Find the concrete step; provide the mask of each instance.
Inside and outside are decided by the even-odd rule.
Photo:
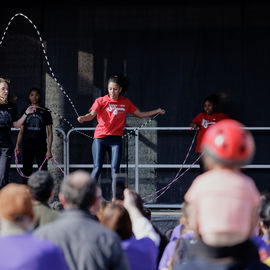
[[[152,210],[151,212],[152,222],[162,233],[166,235],[169,234],[174,227],[179,224],[179,220],[181,216],[181,211],[179,210]]]

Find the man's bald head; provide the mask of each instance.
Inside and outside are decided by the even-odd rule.
[[[81,209],[88,210],[90,206],[94,203],[96,196],[96,180],[92,179],[89,173],[82,170],[78,170],[65,177],[62,183],[60,191],[64,198],[66,202],[68,208],[77,208]]]

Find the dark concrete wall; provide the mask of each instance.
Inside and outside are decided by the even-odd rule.
[[[4,8],[0,20],[0,30],[3,32],[10,18],[16,13],[21,12],[28,16],[37,26],[46,44],[49,61],[57,79],[70,96],[79,114],[85,114],[95,98],[106,93],[106,78],[111,72],[119,71],[127,74],[130,80],[130,88],[127,95],[142,111],[160,107],[166,108],[166,116],[159,116],[154,124],[158,126],[188,126],[191,121],[202,109],[202,102],[205,96],[212,93],[220,94],[221,100],[220,109],[248,126],[269,126],[269,76],[270,20],[269,15],[270,5],[259,1],[239,2],[207,1],[203,2],[195,1],[165,2],[156,4],[146,1],[122,5],[117,3],[100,2],[85,6],[73,6],[12,9]],[[49,73],[35,30],[24,18],[19,17],[14,20],[0,49],[1,64],[0,73],[9,77],[13,83],[11,89],[18,95],[18,108],[25,106],[28,89],[33,86],[38,86],[50,95],[50,89],[46,84],[46,72]],[[154,135],[157,140],[154,146],[146,133],[141,140],[142,146],[151,149],[149,156],[142,157],[142,162],[173,163],[181,163],[184,159],[193,135],[188,132],[184,133],[160,132]],[[177,170],[159,169],[142,172],[142,181],[146,186],[150,184],[149,191],[161,187],[174,177]],[[75,135],[72,142],[71,163],[90,163],[91,159],[89,139],[80,135]],[[192,170],[162,197],[159,202],[180,202],[184,193],[199,171]],[[254,163],[269,164],[269,132],[255,132],[257,151]],[[254,177],[260,190],[269,189],[269,170],[248,170],[247,173]],[[74,126],[78,126],[75,113],[67,98],[60,93],[58,97],[64,100],[63,114]],[[63,121],[55,120],[57,124],[66,131],[71,128]],[[131,120],[127,121],[138,126],[142,123]],[[135,174],[131,170],[130,175],[132,181]],[[96,126],[94,121],[85,126]],[[104,179],[110,172],[104,171]],[[193,161],[195,157],[191,157],[188,163]]]

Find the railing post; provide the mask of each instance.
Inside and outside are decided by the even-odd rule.
[[[73,130],[74,129],[72,129],[68,131],[67,134],[66,139],[67,155],[66,165],[67,169],[67,175],[69,174],[69,170],[70,158],[69,154],[70,152],[69,137],[70,135]]]
[[[139,130],[137,129],[135,129],[135,190],[138,194],[139,192]]]
[[[64,135],[64,160],[63,158],[64,164],[64,171],[67,176],[67,140],[66,135],[64,132],[65,137]]]
[[[66,175],[67,173],[66,163],[67,159],[67,155],[66,140],[66,135],[64,131],[60,128],[53,128],[54,131],[57,131],[61,133],[63,137],[63,169],[65,173]]]

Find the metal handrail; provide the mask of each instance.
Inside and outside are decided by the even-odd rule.
[[[139,169],[146,168],[178,169],[179,168],[189,168],[196,169],[200,166],[196,164],[189,164],[141,164],[139,161],[139,139],[140,131],[144,130],[167,131],[189,131],[192,129],[189,127],[130,127],[126,127],[127,130],[134,130],[135,134],[135,145],[134,149],[135,153],[135,158],[134,163],[129,163],[127,168],[133,168],[135,171],[135,191],[139,193]],[[96,127],[82,127],[70,129],[66,134],[62,129],[58,128],[53,128],[53,130],[58,131],[62,134],[63,138],[63,164],[59,164],[64,170],[65,174],[69,174],[70,168],[77,168],[75,169],[84,168],[93,168],[93,164],[70,164],[70,137],[73,132],[80,131],[94,131]],[[155,208],[179,208],[182,206],[179,204],[147,204],[148,207]],[[270,169],[270,164],[252,164],[248,165],[242,167],[244,168],[251,169]],[[270,127],[245,127],[243,128],[252,131],[270,131]],[[102,168],[109,168],[112,166],[109,164],[104,164]],[[126,164],[120,164],[120,168],[126,168]],[[18,131],[20,130],[12,127],[12,131]],[[56,166],[51,164],[47,166],[53,168]],[[11,164],[11,168],[15,168],[15,164]],[[36,163],[33,167],[37,167]],[[20,163],[19,165],[21,168],[22,166]]]
[[[169,130],[188,131],[192,129],[189,127],[127,127],[126,130],[135,130],[135,162],[132,164],[128,164],[128,168],[135,168],[135,191],[138,192],[139,190],[139,169],[142,168],[182,168],[180,167],[187,168],[199,168],[199,165],[195,164],[194,165],[190,164],[183,164],[185,165],[179,164],[139,164],[139,132],[142,130],[171,131]],[[95,130],[95,127],[82,127],[80,128],[74,128],[68,131],[67,136],[67,155],[68,153],[67,162],[67,173],[69,173],[69,168],[93,168],[93,164],[69,164],[69,139],[72,132],[86,130]],[[254,169],[270,169],[270,164],[251,164],[243,166],[243,168]],[[244,129],[255,131],[269,131],[270,127],[244,127]],[[104,164],[102,168],[110,168],[110,164]],[[126,167],[126,165],[121,163],[120,168]]]

